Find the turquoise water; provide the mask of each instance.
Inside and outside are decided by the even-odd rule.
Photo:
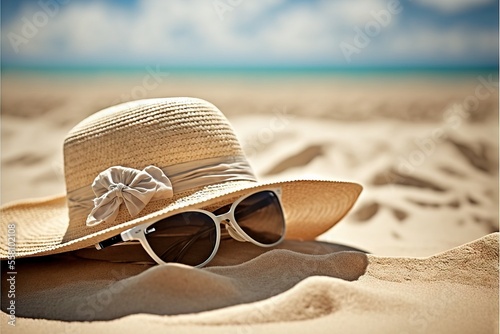
[[[498,67],[370,67],[348,68],[324,67],[199,67],[183,68],[164,65],[157,67],[159,71],[178,76],[223,77],[295,77],[299,76],[312,77],[377,77],[420,76],[427,77],[431,76],[446,77],[455,77],[485,75],[495,74],[498,78]],[[30,74],[68,76],[87,76],[102,75],[125,76],[143,74],[147,69],[148,65],[141,67],[37,67],[10,67],[2,66],[2,74]],[[149,65],[150,69],[155,70],[157,65]]]

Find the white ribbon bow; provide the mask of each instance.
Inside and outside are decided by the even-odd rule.
[[[152,200],[172,198],[173,194],[173,189],[170,181],[160,168],[153,166],[148,166],[141,171],[136,169],[119,166],[114,166],[100,173],[95,179],[92,185],[92,189],[96,197],[93,201],[94,207],[88,216],[86,223],[87,226],[93,226],[103,222],[113,222],[116,218],[119,212],[119,208],[123,202],[132,217],[134,217]]]

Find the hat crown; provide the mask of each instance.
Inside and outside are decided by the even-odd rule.
[[[66,186],[67,192],[90,186],[98,174],[112,166],[121,166],[142,169],[151,164],[161,168],[183,163],[218,157],[244,157],[244,153],[230,124],[220,110],[210,103],[197,98],[162,98],[135,101],[110,107],[92,115],[73,128],[68,134],[64,142],[64,155]]]

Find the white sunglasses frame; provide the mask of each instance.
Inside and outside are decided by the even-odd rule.
[[[144,249],[153,260],[159,264],[165,264],[170,263],[161,260],[152,249],[147,240],[145,232],[148,227],[164,219],[180,214],[191,212],[199,212],[208,215],[212,220],[215,225],[216,231],[216,243],[210,256],[202,263],[193,267],[199,268],[204,266],[210,262],[215,256],[219,247],[221,239],[221,224],[224,224],[230,236],[234,239],[241,242],[250,242],[258,246],[266,248],[275,246],[284,240],[286,232],[285,213],[283,208],[281,196],[282,196],[281,187],[273,188],[261,188],[240,198],[231,204],[230,210],[224,214],[216,215],[212,212],[201,209],[190,209],[183,212],[179,212],[159,219],[153,222],[149,222],[138,225],[120,233],[120,234],[107,240],[115,239],[116,241],[111,245],[129,241],[139,241]],[[283,217],[283,232],[281,238],[273,244],[263,244],[251,238],[238,224],[234,215],[236,207],[244,200],[253,195],[265,191],[272,191],[276,196],[280,206]],[[103,246],[99,243],[94,246],[99,250],[109,246]]]

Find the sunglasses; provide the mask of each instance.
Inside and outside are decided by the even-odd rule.
[[[228,234],[234,239],[241,242],[250,242],[261,247],[271,247],[281,242],[285,235],[285,220],[281,203],[281,188],[262,190],[242,197],[233,203],[220,208],[213,212],[200,209],[194,209],[164,218],[152,223],[141,224],[96,244],[98,250],[123,242],[132,241],[139,241],[151,258],[159,264],[172,263],[179,263],[197,267],[202,267],[211,261],[219,248],[221,237],[221,225],[225,226]]]

